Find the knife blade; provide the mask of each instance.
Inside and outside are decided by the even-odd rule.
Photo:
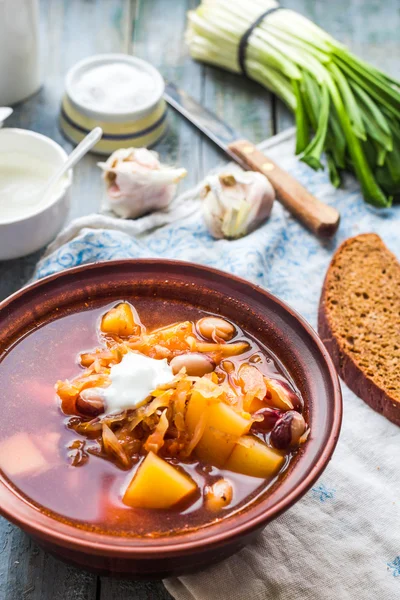
[[[180,89],[172,83],[166,83],[164,97],[169,104],[225,152],[232,159],[244,169],[258,171],[266,175],[274,188],[278,199],[292,215],[315,234],[322,237],[331,237],[337,231],[340,220],[340,215],[334,207],[324,204],[309,192],[294,178],[280,167],[249,141],[241,139],[234,129],[213,113],[204,107],[183,90]]]

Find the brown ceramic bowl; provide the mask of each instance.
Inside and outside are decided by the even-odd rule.
[[[0,304],[0,348],[2,352],[35,324],[54,319],[64,312],[123,298],[154,296],[186,302],[212,312],[219,312],[241,326],[270,348],[287,368],[306,401],[311,434],[282,479],[263,497],[246,509],[216,524],[185,534],[175,534],[169,538],[139,539],[109,536],[82,530],[44,514],[23,498],[0,473],[0,513],[30,534],[43,546],[55,554],[77,565],[104,573],[141,578],[158,577],[200,569],[232,554],[246,544],[272,520],[299,500],[321,474],[331,457],[339,435],[342,408],[340,387],[334,367],[319,337],[304,320],[281,301],[262,289],[234,276],[209,268],[182,262],[161,260],[124,260],[82,266],[49,277],[19,291]]]

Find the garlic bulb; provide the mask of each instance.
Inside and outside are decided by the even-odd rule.
[[[186,170],[182,168],[177,169],[161,164],[158,158],[158,154],[145,148],[130,148],[115,151],[106,162],[101,162],[97,164],[103,171],[103,178],[106,184],[109,206],[115,213],[124,218],[136,218],[152,211],[167,208],[175,193],[177,182],[186,176]]]
[[[237,169],[217,175],[212,175],[206,178],[201,194],[203,201],[203,213],[206,224],[213,238],[237,238],[247,235],[269,217],[275,196],[274,190],[268,179],[259,172],[242,172]]]

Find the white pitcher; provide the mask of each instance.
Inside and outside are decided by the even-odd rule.
[[[0,106],[13,104],[30,96],[40,88],[41,82],[39,64],[39,11],[38,0],[0,0]]]

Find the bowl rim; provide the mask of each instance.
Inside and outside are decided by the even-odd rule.
[[[13,488],[0,478],[0,488],[7,488],[15,500],[31,507],[46,520],[46,524],[40,523],[21,515],[15,517],[12,511],[0,506],[0,514],[25,530],[42,539],[46,539],[52,543],[90,554],[128,558],[148,558],[165,555],[171,556],[180,555],[184,552],[191,553],[199,551],[204,547],[218,547],[261,528],[289,508],[307,492],[325,469],[332,456],[338,440],[341,426],[343,409],[341,388],[338,375],[328,352],[318,334],[300,314],[275,295],[258,285],[230,273],[204,265],[178,260],[158,258],[138,259],[128,258],[108,261],[100,261],[69,268],[42,278],[22,288],[0,302],[0,311],[28,292],[46,285],[66,276],[70,276],[107,265],[111,268],[130,265],[147,266],[164,265],[187,269],[194,269],[207,274],[212,274],[249,287],[253,290],[278,304],[295,319],[312,339],[324,360],[333,390],[332,407],[332,425],[326,444],[320,449],[315,462],[295,489],[261,513],[252,517],[252,510],[261,502],[256,502],[244,511],[248,517],[244,522],[221,531],[213,532],[214,525],[206,526],[182,536],[178,541],[174,541],[180,534],[156,538],[139,538],[109,535],[86,530],[57,519],[46,513],[35,508],[18,493],[18,488]],[[199,531],[210,534],[194,540],[190,535]],[[71,532],[56,531],[55,524],[61,525]]]
[[[51,200],[47,202],[44,206],[32,211],[25,215],[17,218],[12,218],[5,220],[0,219],[0,227],[4,226],[8,226],[19,223],[28,221],[34,218],[42,215],[49,209],[58,203],[67,193],[73,182],[73,171],[71,168],[67,173],[67,177],[64,185],[58,194],[51,197]],[[44,142],[50,147],[62,158],[64,162],[68,159],[68,155],[62,146],[51,138],[43,134],[26,129],[9,127],[4,127],[0,129],[0,138],[3,133],[20,136],[26,136]],[[25,153],[29,155],[29,151]]]

